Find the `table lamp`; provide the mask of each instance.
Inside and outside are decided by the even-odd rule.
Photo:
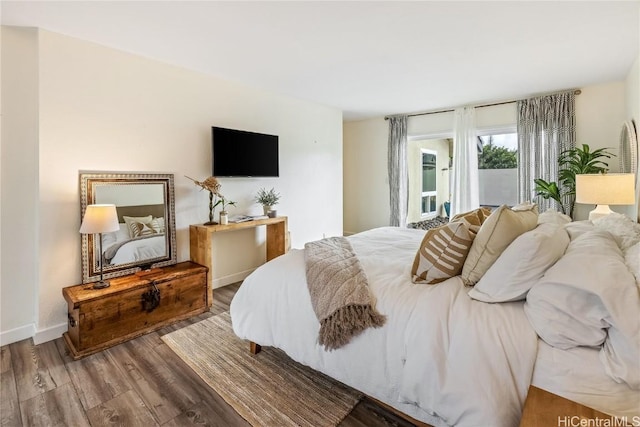
[[[100,281],[93,284],[93,289],[99,289],[111,286],[109,282],[103,280],[103,264],[102,233],[109,232],[114,232],[119,230],[118,218],[116,208],[114,204],[95,204],[87,206],[79,232],[85,234],[99,234],[99,239]]]
[[[630,205],[635,203],[635,174],[627,173],[608,173],[604,174],[580,174],[576,175],[576,203],[595,204],[596,208],[589,213],[589,220],[594,220],[605,216],[613,212],[608,205]]]

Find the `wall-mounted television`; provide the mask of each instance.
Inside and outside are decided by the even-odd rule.
[[[216,177],[279,177],[278,136],[217,127],[212,127],[212,175]]]

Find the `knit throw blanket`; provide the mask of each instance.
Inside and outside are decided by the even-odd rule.
[[[374,307],[375,301],[369,290],[367,278],[356,255],[347,239],[343,237],[333,237],[305,244],[306,277],[312,304],[315,313],[320,323],[319,343],[329,350],[336,349],[348,343],[352,337],[356,336],[369,327],[380,327],[385,323],[386,317],[378,313]]]

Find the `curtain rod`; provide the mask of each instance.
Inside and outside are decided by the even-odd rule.
[[[407,117],[410,117],[426,115],[436,114],[455,111],[454,107],[449,109],[441,110],[425,112],[409,114],[407,114]],[[472,107],[475,108],[481,108],[509,104],[517,102],[519,100],[511,100],[507,101],[485,104],[479,105]],[[582,90],[578,89],[574,91],[574,95],[580,95]],[[388,120],[390,116],[385,116],[383,120]]]

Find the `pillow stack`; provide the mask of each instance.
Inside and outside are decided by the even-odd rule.
[[[474,241],[463,267],[461,277],[466,285],[475,285],[509,245],[520,235],[536,227],[538,219],[538,210],[536,205],[528,204],[510,208],[504,205],[495,210],[483,224]]]
[[[484,221],[492,214],[488,208],[480,208],[472,211],[454,216],[448,224],[437,228],[428,230],[415,257],[412,269],[412,282],[417,283],[435,284],[455,276],[459,275],[461,271],[473,242]]]
[[[533,285],[542,278],[548,268],[555,264],[563,255],[570,241],[569,236],[564,227],[554,222],[540,224],[532,230],[520,235],[509,245],[468,294],[471,298],[485,302],[493,303],[523,300]]]

